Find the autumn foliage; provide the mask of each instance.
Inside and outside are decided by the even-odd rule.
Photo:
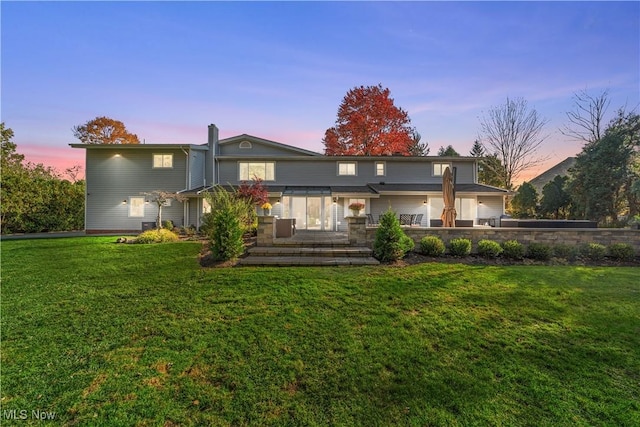
[[[241,198],[248,200],[252,204],[257,205],[261,205],[269,201],[268,196],[268,190],[264,187],[262,179],[258,178],[254,178],[251,183],[243,181],[237,189],[237,195]]]
[[[120,121],[105,117],[97,117],[89,121],[85,124],[73,127],[74,137],[78,138],[82,143],[89,144],[140,144],[138,136],[127,131],[125,125]]]
[[[349,90],[345,96],[338,110],[335,126],[326,130],[323,140],[326,155],[354,155],[371,156],[400,154],[406,156],[411,155],[411,147],[414,143],[412,136],[414,130],[410,125],[410,118],[404,110],[394,105],[394,101],[390,96],[390,90],[378,85],[365,87],[361,86]]]

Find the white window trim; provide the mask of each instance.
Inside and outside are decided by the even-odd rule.
[[[338,162],[337,163],[337,176],[357,176],[358,174],[358,162],[354,161],[340,161]],[[340,171],[340,166],[342,165],[353,165],[354,167],[354,173],[352,174],[346,173],[348,174],[341,174]]]
[[[375,176],[386,176],[386,162],[382,161],[376,161],[374,164],[374,172]],[[378,165],[382,165],[383,171],[382,175],[378,173]]]
[[[276,179],[276,161],[239,161],[237,165],[238,169],[238,181],[250,181],[255,178],[253,176],[243,177],[241,171],[241,165],[244,164],[248,165],[247,168],[247,174],[251,164],[264,164],[265,166],[265,176],[267,171],[267,167],[266,165],[271,164],[273,165],[273,175],[272,179],[268,179],[266,175],[262,180],[268,182],[274,182]]]
[[[173,153],[153,153],[152,160],[152,168],[155,169],[172,169],[173,167]],[[165,158],[164,160],[164,156],[170,156],[171,162],[171,166],[156,166],[156,156],[163,156],[162,160],[162,164],[164,164]]]
[[[433,162],[432,165],[432,176],[443,176],[444,172],[444,169],[445,171],[448,166],[450,170],[453,171],[451,163],[445,162]],[[441,173],[439,174],[436,173],[436,165],[441,165]]]
[[[242,149],[251,149],[252,147],[252,146],[251,142],[247,141],[243,141],[239,143],[239,148]]]
[[[128,217],[133,218],[143,218],[145,213],[145,196],[130,196],[128,200]],[[133,214],[132,211],[134,208],[134,200],[139,200],[135,207],[141,210],[141,214]]]

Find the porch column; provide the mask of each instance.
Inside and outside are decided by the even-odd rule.
[[[275,234],[275,216],[258,216],[257,240],[256,245],[259,246],[273,246],[273,241]]]
[[[347,217],[348,223],[348,237],[350,245],[355,246],[366,246],[366,217],[362,216],[355,217],[351,216]]]

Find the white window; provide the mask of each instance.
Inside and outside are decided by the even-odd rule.
[[[173,166],[173,154],[153,154],[153,168],[172,168]]]
[[[254,178],[266,181],[275,181],[275,162],[239,162],[239,181],[248,181],[254,179]]]
[[[211,206],[208,200],[203,198],[202,201],[202,212],[203,214],[212,212],[211,211]]]
[[[242,149],[251,149],[252,147],[252,146],[251,142],[247,141],[243,141],[239,144],[239,148]]]
[[[338,175],[343,176],[349,176],[347,175],[355,176],[357,173],[357,163],[355,162],[338,162]]]
[[[443,176],[445,170],[448,166],[449,167],[451,171],[451,167],[450,163],[433,163],[433,176]]]
[[[144,197],[133,196],[129,198],[129,217],[144,217],[144,213],[145,199]]]
[[[384,176],[386,175],[386,171],[385,170],[386,166],[385,162],[375,162],[375,175],[378,176]]]

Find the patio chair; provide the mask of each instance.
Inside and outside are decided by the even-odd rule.
[[[412,226],[419,226],[421,225],[422,217],[423,219],[423,214],[418,214],[416,215],[415,215],[412,222]]]
[[[372,226],[378,226],[379,224],[379,222],[375,220],[372,214],[366,214],[367,220],[369,225]]]
[[[400,214],[400,225],[410,226],[412,223],[412,216],[414,215],[408,214]]]

